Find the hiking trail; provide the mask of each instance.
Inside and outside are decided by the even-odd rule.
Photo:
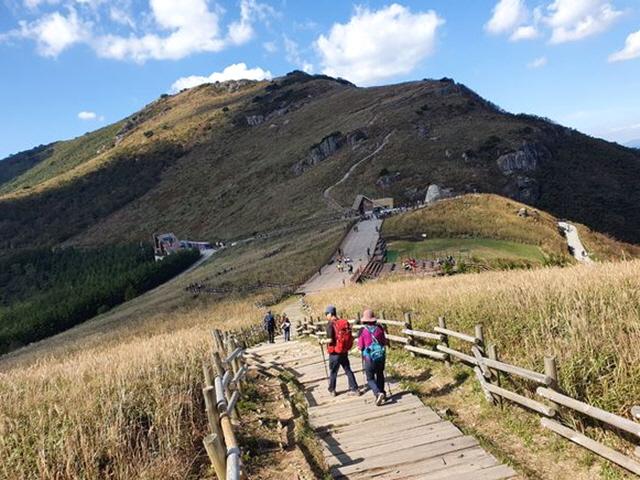
[[[495,480],[512,478],[516,473],[508,466],[501,464],[481,447],[476,439],[463,433],[449,421],[442,418],[413,394],[403,389],[398,382],[389,382],[392,394],[383,406],[377,407],[369,390],[361,396],[346,395],[346,379],[342,371],[338,377],[338,397],[331,396],[327,390],[327,380],[320,347],[309,342],[293,340],[288,343],[278,339],[276,344],[263,344],[247,350],[254,363],[267,369],[271,365],[276,364],[288,370],[303,387],[308,406],[308,420],[322,448],[322,453],[333,479],[400,479]],[[293,323],[301,319],[303,312],[299,301],[285,309]],[[351,356],[351,364],[359,383],[362,384],[362,368],[359,356]]]
[[[330,186],[323,191],[323,196],[331,208],[342,211],[345,209],[331,196],[331,191],[336,187],[347,180],[356,168],[364,162],[378,154],[387,144],[390,137],[394,132],[392,131],[385,136],[381,144],[371,153],[352,165],[339,181]]]

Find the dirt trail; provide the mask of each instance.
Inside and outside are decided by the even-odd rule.
[[[364,162],[368,160],[378,154],[387,144],[389,139],[393,132],[389,132],[385,137],[380,145],[371,153],[352,165],[349,169],[340,180],[323,191],[323,196],[331,208],[337,209],[342,211],[344,209],[336,200],[331,197],[331,191],[336,187],[347,180],[356,168]]]

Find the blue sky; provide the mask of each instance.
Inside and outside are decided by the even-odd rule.
[[[362,86],[394,83],[411,79],[452,77],[509,111],[538,114],[596,136],[622,142],[640,138],[640,1],[634,0],[420,0],[351,2],[335,0],[0,0],[0,157],[55,140],[71,138],[127,116],[163,93],[211,79],[278,76],[294,69],[342,76]]]

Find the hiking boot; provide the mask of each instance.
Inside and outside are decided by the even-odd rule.
[[[360,396],[361,394],[362,393],[358,390],[350,390],[348,393],[349,396]]]
[[[379,406],[383,405],[386,399],[386,397],[384,393],[379,393],[376,398],[376,405]]]
[[[337,395],[337,392],[334,390],[329,390],[329,394],[334,397],[338,396]]]

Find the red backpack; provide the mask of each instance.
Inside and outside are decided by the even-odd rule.
[[[328,349],[329,353],[340,354],[345,354],[349,352],[353,346],[354,340],[351,327],[348,321],[344,319],[336,319],[332,324],[335,334],[335,345],[329,345]]]

